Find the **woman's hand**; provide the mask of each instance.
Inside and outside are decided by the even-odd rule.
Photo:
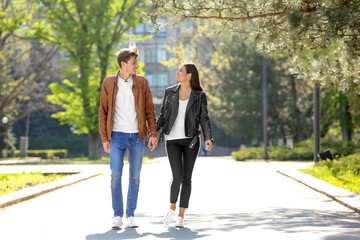
[[[148,142],[148,146],[151,152],[152,151],[157,147],[158,142],[156,137],[150,137]]]
[[[205,150],[210,151],[211,150],[213,146],[213,142],[210,140],[206,140],[205,143]]]

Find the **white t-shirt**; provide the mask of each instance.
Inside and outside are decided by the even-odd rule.
[[[137,116],[135,108],[135,101],[134,96],[132,91],[133,81],[132,76],[126,81],[119,76],[117,81],[118,87],[118,91],[115,100],[115,104],[113,126],[113,131],[119,132],[134,133],[138,132],[138,125]]]
[[[186,109],[188,102],[189,99],[185,100],[180,100],[179,98],[179,107],[177,117],[171,130],[167,136],[165,133],[165,139],[167,140],[171,140],[187,138],[189,138],[185,136],[185,117]]]

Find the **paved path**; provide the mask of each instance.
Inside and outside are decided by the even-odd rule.
[[[90,166],[104,169],[104,175],[76,184],[6,208],[0,212],[0,236],[1,240],[42,239],[64,239],[68,240],[87,239],[220,239],[274,239],[278,240],[307,239],[341,240],[360,239],[360,216],[325,196],[299,183],[276,172],[277,168],[304,168],[309,163],[275,163],[253,162],[236,162],[227,158],[200,158],[195,165],[193,180],[193,190],[185,221],[186,228],[180,229],[164,226],[159,219],[168,209],[170,169],[166,160],[155,163],[143,165],[141,185],[137,213],[140,227],[136,229],[124,228],[118,231],[110,230],[112,216],[109,181],[109,166],[105,165]],[[127,165],[124,169],[124,186],[127,186]]]

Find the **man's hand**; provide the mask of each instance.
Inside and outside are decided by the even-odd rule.
[[[206,145],[205,150],[210,151],[211,150],[213,146],[213,142],[210,140],[206,140],[205,143],[205,147]]]
[[[104,142],[103,145],[104,150],[106,153],[110,153],[110,142]]]
[[[150,137],[148,142],[148,146],[151,151],[152,151],[157,147],[158,141],[156,137]]]

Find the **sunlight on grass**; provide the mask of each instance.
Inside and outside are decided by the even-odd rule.
[[[332,165],[326,164],[323,164],[319,165],[315,165],[299,171],[306,173],[322,180],[329,183],[339,187],[355,193],[360,194],[360,176],[356,175],[351,172],[336,172],[331,168],[328,167]]]
[[[68,175],[50,174],[45,176],[40,172],[36,172],[26,173],[24,172],[20,174],[0,174],[0,196],[25,188],[38,185],[41,184],[55,181],[59,179],[67,176]]]
[[[88,162],[86,161],[93,162],[110,162],[110,158],[108,157],[102,157],[99,159],[90,159],[86,157],[81,157],[83,158],[74,158],[69,161],[73,161],[75,162],[77,161],[82,162],[80,161]],[[143,157],[143,162],[150,160],[150,158],[148,157]],[[124,162],[128,162],[128,158],[126,157],[124,157]]]

